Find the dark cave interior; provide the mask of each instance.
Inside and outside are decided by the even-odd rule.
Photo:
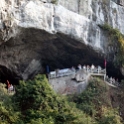
[[[13,72],[5,67],[4,66],[0,66],[0,82],[8,84],[7,83],[7,79],[10,83],[11,84],[15,84],[13,85],[18,84],[19,84],[19,80],[22,78],[18,76],[17,75],[15,72]]]
[[[118,79],[119,82],[121,82],[121,80],[124,80],[124,77],[121,73],[120,69],[119,68],[115,68],[113,63],[112,62],[108,62],[107,66],[106,67],[107,75],[110,77],[114,77],[112,78]]]

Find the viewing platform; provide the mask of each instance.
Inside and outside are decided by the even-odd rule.
[[[83,73],[88,74],[86,75],[92,76],[103,77],[104,82],[110,86],[114,87],[118,87],[120,83],[113,78],[112,77],[110,78],[106,75],[106,71],[105,67],[104,69],[99,66],[95,67],[94,65],[90,67],[91,66],[83,66],[83,68],[80,64],[78,67],[80,69],[75,69],[74,67],[70,68],[60,69],[55,70],[57,71],[51,71],[48,75],[48,79],[51,80],[57,78],[61,78],[59,77],[63,78],[61,77],[71,76],[72,78],[76,78],[77,82],[85,81],[88,79],[84,78],[83,79],[77,74],[79,71],[83,71],[81,72],[83,76]]]

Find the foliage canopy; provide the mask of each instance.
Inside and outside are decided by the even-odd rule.
[[[6,89],[4,88],[5,86],[1,84],[0,91],[0,120],[1,124],[121,124],[120,120],[121,120],[119,115],[118,114],[117,110],[114,110],[111,106],[111,104],[107,96],[108,88],[102,81],[98,79],[94,79],[89,82],[89,85],[86,91],[85,91],[81,94],[77,96],[69,97],[62,96],[57,94],[53,91],[46,78],[44,75],[38,75],[32,80],[24,81],[20,81],[20,83],[16,88],[16,94],[12,96],[8,94]]]

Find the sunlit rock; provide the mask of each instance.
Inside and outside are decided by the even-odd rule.
[[[101,0],[81,0],[77,1],[67,0],[10,0],[2,0],[0,3],[0,14],[1,12],[0,21],[0,43],[1,47],[0,52],[1,56],[0,61],[0,65],[4,66],[15,72],[17,72],[23,77],[23,73],[28,73],[28,71],[25,72],[26,68],[29,67],[30,63],[34,60],[41,62],[40,66],[34,66],[36,67],[33,71],[26,75],[26,79],[36,71],[37,73],[43,71],[41,65],[43,64],[45,66],[50,63],[51,67],[61,67],[69,65],[71,58],[72,64],[76,64],[79,62],[85,63],[88,62],[88,57],[93,58],[98,55],[100,62],[104,59],[104,56],[109,54],[112,50],[108,44],[108,38],[106,34],[104,34],[102,30],[98,25],[107,23],[114,28],[118,28],[124,35],[124,13],[123,0],[120,4],[115,1],[107,0],[109,1]],[[96,62],[92,58],[89,63]],[[83,58],[83,53],[87,55],[87,57]],[[95,51],[90,54],[92,50]],[[67,47],[69,49],[64,49]]]

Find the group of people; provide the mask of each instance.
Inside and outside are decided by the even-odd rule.
[[[10,84],[10,83],[7,79],[7,85],[8,93],[10,93],[14,91],[14,88],[12,84]]]
[[[118,79],[113,78],[115,77],[110,77],[110,79],[107,75],[106,77],[106,81],[107,81],[112,84],[115,85],[119,86],[117,85],[119,85]]]
[[[78,66],[78,70],[82,70],[82,69],[88,72],[98,72],[98,74],[101,69],[102,71],[102,67],[98,65],[99,66],[95,66],[92,64],[91,66],[87,65],[82,66],[80,63]],[[74,68],[74,67],[73,66],[73,68]]]

